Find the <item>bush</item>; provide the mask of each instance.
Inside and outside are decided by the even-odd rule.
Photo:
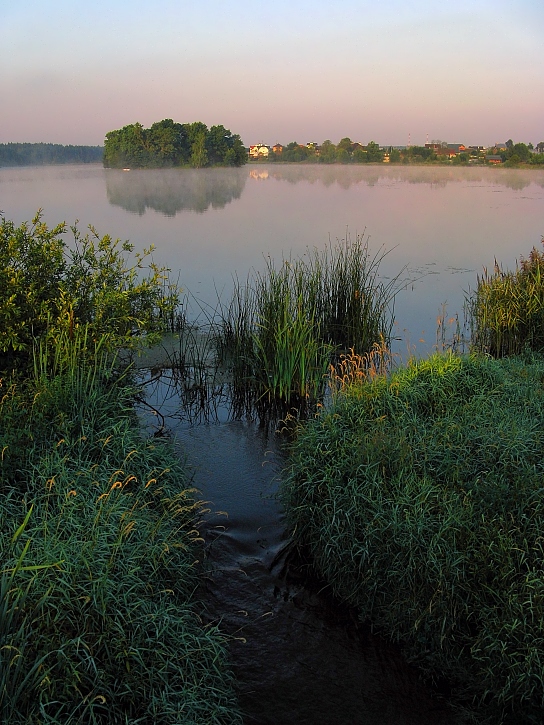
[[[360,616],[393,639],[402,642],[410,659],[418,664],[428,676],[446,675],[458,696],[481,708],[480,715],[484,722],[540,723],[544,705],[544,654],[542,624],[544,620],[544,466],[542,455],[544,444],[544,363],[540,358],[501,360],[437,356],[412,364],[386,378],[347,383],[329,408],[299,431],[282,491],[294,537],[309,549],[319,573],[340,597],[359,608]]]
[[[113,239],[107,235],[102,237],[92,228],[83,236],[75,226],[71,228],[74,239],[70,246],[62,239],[68,229],[64,223],[50,229],[41,219],[40,211],[30,224],[25,222],[18,227],[11,221],[0,216],[0,371],[29,367],[34,345],[47,334],[54,341],[56,335],[63,331],[73,337],[75,327],[87,325],[92,339],[104,338],[110,348],[133,347],[144,340],[148,342],[155,340],[173,318],[178,302],[178,289],[168,283],[165,269],[157,267],[150,259],[152,248],[128,258],[134,249],[129,243]]]

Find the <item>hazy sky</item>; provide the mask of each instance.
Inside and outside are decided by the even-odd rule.
[[[145,126],[167,117],[180,122],[202,121],[208,125],[222,124],[242,137],[243,143],[338,140],[345,136],[364,143],[373,140],[383,144],[425,143],[426,138],[485,145],[510,138],[535,144],[544,140],[544,0],[391,0],[277,0],[274,4],[257,0],[94,0],[0,0],[0,142],[49,142],[69,144],[103,144],[105,132],[138,121]]]

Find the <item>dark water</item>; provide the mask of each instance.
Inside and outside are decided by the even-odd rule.
[[[444,701],[420,682],[417,671],[406,664],[399,650],[359,624],[354,612],[334,601],[325,587],[310,576],[309,569],[290,543],[281,507],[276,497],[280,473],[285,461],[281,437],[251,421],[230,420],[226,409],[217,409],[208,421],[190,425],[181,411],[179,399],[163,384],[154,389],[150,402],[165,415],[165,428],[175,437],[181,455],[187,455],[196,485],[209,506],[202,529],[209,571],[200,590],[204,621],[220,621],[222,630],[231,635],[230,654],[246,725],[306,724],[319,725],[444,725],[456,722]]]

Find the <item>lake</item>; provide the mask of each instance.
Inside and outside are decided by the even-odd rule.
[[[435,345],[437,318],[445,302],[450,316],[463,311],[464,291],[475,285],[477,274],[497,258],[506,268],[539,244],[544,228],[544,172],[484,168],[303,166],[272,164],[235,169],[136,171],[103,170],[99,165],[0,169],[0,210],[16,223],[30,219],[41,207],[46,223],[93,224],[99,233],[130,240],[139,249],[155,244],[154,261],[171,268],[173,277],[203,306],[216,307],[218,294],[228,298],[235,274],[242,282],[251,269],[263,270],[267,254],[277,261],[304,253],[308,247],[324,248],[332,238],[369,234],[371,252],[387,251],[381,267],[384,276],[401,275],[405,283],[397,298],[395,313],[398,351],[425,354]],[[232,420],[225,406],[217,417],[188,420],[178,392],[161,379],[148,393],[148,401],[163,414],[165,427],[188,460],[194,482],[211,508],[200,531],[205,539],[209,574],[203,580],[201,596],[204,621],[220,621],[224,631],[232,635],[230,654],[246,725],[269,725],[291,721],[303,725],[337,725],[338,721],[358,725],[453,725],[457,720],[444,701],[423,685],[396,648],[360,628],[355,614],[331,601],[321,584],[309,586],[297,561],[291,561],[281,508],[275,496],[285,457],[279,437],[250,420]],[[157,417],[141,414],[150,431],[158,429]]]
[[[279,263],[285,257],[302,255],[308,247],[324,248],[328,241],[363,234],[370,237],[371,253],[388,252],[380,268],[385,278],[400,274],[405,283],[397,298],[395,308],[397,351],[425,354],[436,344],[437,317],[446,303],[448,318],[462,313],[465,291],[475,287],[477,274],[497,261],[511,269],[520,255],[528,255],[533,246],[539,246],[544,229],[544,171],[471,167],[339,166],[270,164],[248,166],[238,169],[108,171],[96,165],[16,168],[0,168],[0,209],[14,222],[30,219],[40,207],[48,224],[79,222],[80,229],[91,223],[99,233],[130,240],[138,249],[155,244],[154,261],[171,268],[173,278],[202,305],[216,307],[218,294],[227,300],[236,274],[243,281],[251,269],[263,270],[267,254]]]

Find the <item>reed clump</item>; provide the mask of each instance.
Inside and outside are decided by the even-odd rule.
[[[472,344],[474,348],[497,358],[521,353],[525,350],[540,351],[544,350],[544,252],[534,248],[527,258],[521,258],[514,271],[506,271],[495,261],[493,272],[488,272],[486,268],[482,275],[478,277],[476,290],[469,299],[469,306],[472,330]]]
[[[429,678],[448,677],[457,701],[475,710],[479,723],[537,723],[544,712],[544,650],[541,631],[544,618],[544,499],[542,495],[544,476],[544,360],[534,356],[500,360],[437,354],[386,375],[357,375],[357,361],[349,361],[345,379],[328,407],[321,409],[316,417],[299,426],[281,491],[294,538],[309,548],[317,571],[340,597],[358,608],[361,618],[403,646],[410,660],[418,664]]]
[[[322,395],[327,383],[327,371],[330,364],[350,348],[357,354],[366,354],[380,339],[389,344],[393,323],[393,308],[398,278],[382,280],[378,272],[385,255],[383,251],[371,256],[367,239],[357,234],[354,240],[347,234],[345,239],[332,243],[323,250],[309,250],[301,258],[284,260],[279,267],[269,256],[264,272],[253,272],[243,285],[236,280],[232,300],[223,312],[222,331],[219,338],[222,360],[231,368],[236,391],[252,390],[256,399],[296,404],[309,399],[316,400]]]

